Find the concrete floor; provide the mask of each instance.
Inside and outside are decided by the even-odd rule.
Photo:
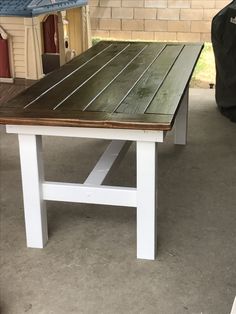
[[[189,144],[185,147],[173,146],[173,135],[169,134],[164,144],[159,145],[159,199],[158,222],[158,259],[153,261],[136,260],[136,217],[135,209],[93,205],[47,202],[50,240],[44,250],[26,249],[25,240],[22,197],[17,137],[13,135],[5,135],[3,126],[0,133],[1,243],[1,314],[45,314],[96,313],[119,314],[123,313],[164,314],[226,314],[230,313],[236,290],[236,125],[225,118],[217,111],[212,90],[191,90],[189,134]],[[79,182],[83,180],[107,144],[104,141],[50,138],[44,138],[46,179]],[[120,166],[107,181],[112,184],[131,186],[135,184],[135,148],[133,144]]]

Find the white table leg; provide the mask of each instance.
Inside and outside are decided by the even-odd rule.
[[[180,107],[177,114],[175,121],[175,144],[184,145],[186,145],[187,141],[187,137],[188,117],[188,109],[189,93],[189,89],[187,88]]]
[[[29,135],[22,135],[18,135],[19,141],[21,168],[23,192],[26,233],[27,245],[28,247],[37,248],[43,248],[46,243],[48,239],[47,222],[47,216],[45,202],[42,198],[42,191],[43,171],[42,148],[42,141],[41,136]]]
[[[137,258],[144,259],[154,260],[156,256],[156,218],[157,196],[157,176],[156,172],[157,166],[157,155],[156,148],[157,144],[154,142],[137,142]]]
[[[236,296],[233,304],[233,307],[231,311],[231,314],[236,314]]]

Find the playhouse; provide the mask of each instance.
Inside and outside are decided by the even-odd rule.
[[[41,78],[46,74],[59,67],[90,47],[91,43],[89,15],[87,0],[72,0],[68,1],[60,0],[2,0],[0,3],[0,82],[13,82],[15,78],[19,78],[31,80],[37,80]]]

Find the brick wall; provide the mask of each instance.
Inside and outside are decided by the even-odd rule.
[[[228,0],[89,0],[91,19],[92,35],[95,37],[122,39],[159,40],[198,41],[210,41],[210,30],[212,17],[221,9],[226,5],[232,1]]]

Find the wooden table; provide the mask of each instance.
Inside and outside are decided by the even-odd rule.
[[[28,247],[43,248],[48,239],[45,201],[50,200],[137,207],[137,257],[144,259],[155,259],[156,253],[157,163],[157,142],[163,142],[167,131],[171,130],[175,122],[175,144],[185,144],[187,135],[188,89],[188,83],[203,46],[202,44],[123,42],[102,41],[58,70],[47,76],[0,108],[0,124],[6,124],[7,133],[17,133],[19,139],[27,244]],[[113,140],[83,184],[76,184],[44,181],[41,139],[43,135],[70,137],[104,139]],[[127,151],[127,142],[137,142],[137,184],[136,188],[106,186],[102,184],[111,167],[119,155]]]

